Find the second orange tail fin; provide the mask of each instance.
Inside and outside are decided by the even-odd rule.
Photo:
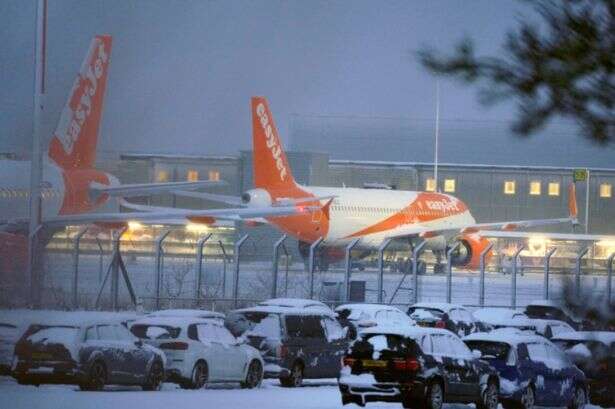
[[[263,188],[268,190],[281,191],[292,189],[296,186],[287,158],[282,146],[281,141],[268,105],[266,98],[262,97],[252,97],[251,102],[252,111],[253,143],[254,154],[253,158],[254,186],[257,188]]]
[[[107,79],[112,41],[111,35],[99,35],[92,39],[89,49],[62,113],[55,132],[49,146],[48,157],[64,170],[93,168],[95,163],[98,134]]]
[[[578,213],[576,197],[576,187],[574,183],[571,183],[568,190],[568,200],[569,216],[573,223],[578,223]]]

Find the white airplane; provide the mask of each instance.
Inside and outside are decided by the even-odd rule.
[[[188,190],[219,185],[224,182],[206,181],[122,185],[113,175],[96,169],[95,164],[98,135],[110,62],[112,38],[106,34],[93,37],[89,48],[60,117],[56,130],[49,144],[48,157],[44,159],[41,191],[43,224],[51,230],[71,224],[88,223],[111,224],[128,219],[125,213],[98,213],[94,219],[92,211],[100,209],[108,203],[110,197],[117,197],[120,203],[125,203],[124,197],[142,196],[184,189]],[[22,259],[27,248],[30,190],[30,161],[0,161],[0,271],[2,265],[21,254]],[[257,217],[294,214],[306,210],[293,206],[285,206],[267,209],[236,209],[183,211],[179,209],[163,209],[149,221],[179,220],[208,221],[214,216],[218,219],[238,220],[244,217]]]

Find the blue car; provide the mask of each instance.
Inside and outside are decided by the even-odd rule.
[[[584,373],[573,364],[568,357],[546,338],[514,329],[503,329],[485,333],[474,333],[462,339],[467,346],[498,371],[500,379],[500,400],[505,409],[530,409],[536,406],[565,406],[571,409],[581,409],[588,401],[588,392]]]

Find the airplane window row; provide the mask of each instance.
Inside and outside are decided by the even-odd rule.
[[[27,198],[31,195],[29,189],[18,189],[0,188],[0,199],[22,199]],[[45,188],[41,190],[41,196],[44,200],[52,198],[61,196],[61,192],[56,189]]]

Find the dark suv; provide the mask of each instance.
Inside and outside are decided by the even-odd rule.
[[[103,321],[85,322],[66,321],[47,325],[37,324],[30,325],[15,347],[15,358],[12,375],[21,384],[32,384],[37,385],[45,383],[78,384],[82,390],[101,390],[106,384],[139,385],[145,390],[158,390],[164,378],[165,362],[164,353],[158,349],[144,344],[130,333],[128,329],[120,323]]]
[[[265,378],[278,378],[283,386],[292,387],[300,386],[304,378],[329,378],[338,376],[341,365],[341,359],[349,344],[344,331],[331,313],[324,311],[275,306],[258,306],[230,312],[227,316],[226,325],[236,337],[244,337],[248,343],[260,351],[265,363]]]
[[[441,329],[412,327],[414,328],[385,330],[381,328],[367,329],[352,346],[348,355],[344,357],[339,383],[343,404],[354,403],[363,406],[368,402],[380,401],[389,402],[401,402],[404,408],[419,408],[440,409],[443,403],[475,403],[479,409],[498,409],[499,379],[495,370],[485,362],[478,359],[458,337],[446,330]]]

